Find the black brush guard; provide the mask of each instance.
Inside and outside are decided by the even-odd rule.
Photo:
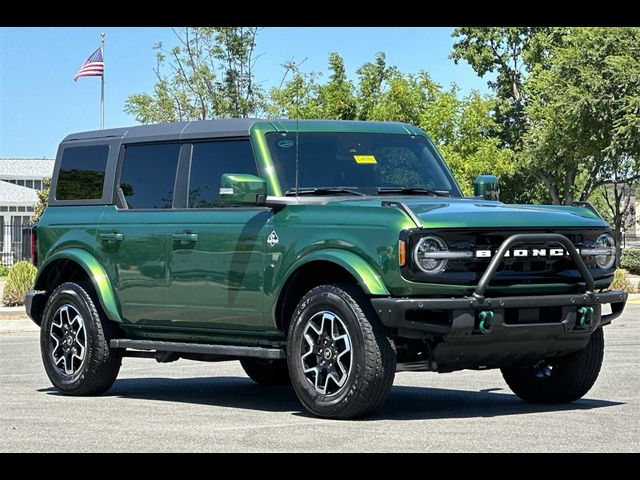
[[[515,234],[504,240],[479,281],[473,294],[467,297],[445,298],[371,298],[372,304],[384,325],[398,330],[402,336],[419,337],[425,334],[436,334],[462,337],[470,335],[493,333],[495,337],[517,337],[526,333],[528,338],[544,332],[544,338],[554,338],[565,333],[583,334],[592,332],[596,327],[608,324],[622,313],[628,294],[618,291],[594,292],[595,286],[593,278],[577,250],[570,240],[562,234],[540,233],[536,234]],[[485,292],[509,249],[518,243],[558,243],[566,249],[585,282],[585,292],[580,294],[516,296],[485,298]],[[542,315],[552,307],[556,307],[557,319],[535,318],[535,314],[529,316],[530,324],[526,321],[510,324],[505,320],[508,309],[537,309]],[[478,315],[482,312],[491,312],[491,328],[479,328]],[[580,311],[582,307],[592,308],[588,325],[580,321]],[[611,304],[611,314],[601,315],[601,304]]]

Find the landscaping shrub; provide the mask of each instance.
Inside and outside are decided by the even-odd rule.
[[[0,265],[0,277],[5,277],[7,276],[9,271],[9,267],[4,265]]]
[[[35,278],[37,269],[28,261],[20,261],[13,265],[9,270],[6,283],[3,294],[2,301],[5,306],[16,306],[23,305],[25,295],[32,288]]]
[[[623,249],[621,258],[620,267],[626,270],[635,275],[640,275],[640,248],[626,248],[628,249]]]
[[[635,293],[634,287],[629,280],[625,271],[621,269],[617,269],[614,275],[614,279],[610,287],[611,290],[619,290],[624,291],[630,293]]]

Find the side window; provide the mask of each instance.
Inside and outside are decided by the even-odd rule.
[[[63,153],[58,174],[55,196],[56,200],[96,200],[102,198],[105,173],[109,149],[108,145],[94,145],[96,146],[74,147],[66,148]]]
[[[173,193],[180,147],[178,143],[142,145],[132,145],[126,146],[124,161],[121,170],[119,186],[122,192],[117,192],[118,196],[123,196],[129,209],[164,209],[172,207]]]
[[[257,175],[257,169],[250,141],[246,140],[233,140],[197,143],[193,144],[193,148],[188,195],[188,208],[206,208],[215,207],[219,198],[220,182],[221,176],[226,173],[247,174]]]

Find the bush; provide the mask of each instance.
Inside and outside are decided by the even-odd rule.
[[[37,269],[30,262],[25,260],[16,263],[10,268],[3,294],[2,301],[5,306],[16,306],[23,305],[25,295],[32,287],[34,283]]]
[[[0,265],[0,277],[5,277],[7,276],[9,271],[9,267],[5,265]]]
[[[634,293],[635,292],[633,284],[630,281],[627,276],[627,272],[621,269],[617,269],[614,275],[614,279],[610,286],[610,290],[619,290],[630,293]]]
[[[636,275],[640,275],[640,248],[627,248],[622,251],[620,266],[631,273]]]

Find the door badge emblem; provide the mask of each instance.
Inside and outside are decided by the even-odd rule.
[[[279,243],[279,239],[277,234],[274,229],[268,237],[267,240],[267,242],[270,247],[274,247],[275,245]]]

